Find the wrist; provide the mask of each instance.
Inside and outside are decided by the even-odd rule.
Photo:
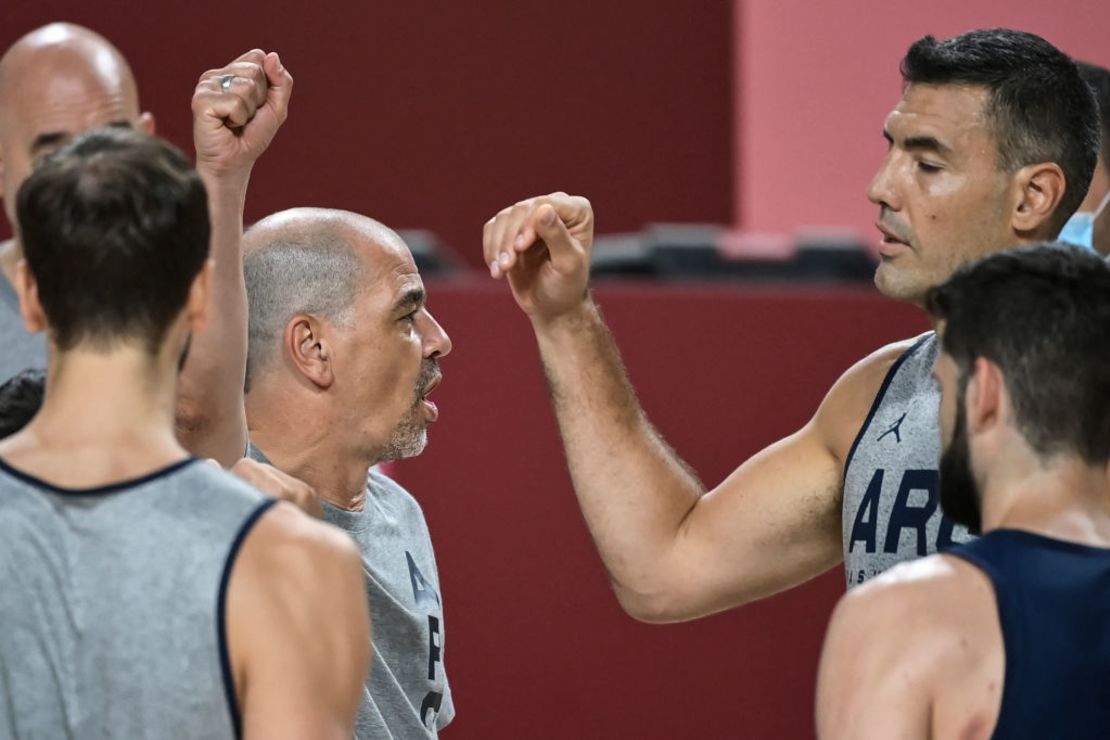
[[[249,183],[250,175],[250,170],[242,171],[215,172],[209,169],[203,169],[198,164],[197,171],[206,189],[210,208],[229,207],[241,210],[245,204],[247,187]]]
[[[533,314],[529,316],[534,330],[538,336],[556,339],[568,336],[580,335],[584,329],[598,324],[602,321],[599,308],[593,300],[592,295],[587,291],[580,302],[565,310],[552,315]]]
[[[196,170],[209,192],[231,193],[245,192],[252,170],[252,165],[242,166],[230,166],[198,157],[196,164]]]

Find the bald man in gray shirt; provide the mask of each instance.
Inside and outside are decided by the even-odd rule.
[[[371,468],[381,462],[418,455],[426,446],[428,425],[435,421],[439,411],[427,396],[441,380],[438,360],[452,349],[450,339],[426,308],[424,287],[408,248],[396,233],[372,219],[343,211],[304,208],[275,214],[251,228],[245,236],[245,269],[250,305],[246,406],[253,456],[311,485],[322,502],[324,520],[345,530],[360,548],[373,625],[373,662],[358,711],[355,731],[360,740],[430,740],[453,719],[455,711],[445,668],[444,610],[437,565],[428,528],[418,501],[393,480]]]

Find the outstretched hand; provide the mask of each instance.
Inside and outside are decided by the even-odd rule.
[[[194,92],[192,103],[194,140],[198,170],[220,176],[235,174],[248,174],[255,161],[265,150],[286,118],[293,84],[292,77],[275,52],[267,53],[256,49],[243,54],[225,67],[206,71],[200,78]]]
[[[534,322],[547,323],[580,308],[587,299],[590,259],[593,243],[594,219],[592,207],[587,199],[559,192],[525,200],[502,210],[485,224],[483,236],[484,257],[493,278],[507,277],[517,303]]]

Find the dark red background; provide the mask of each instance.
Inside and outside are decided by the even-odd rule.
[[[441,414],[422,457],[398,464],[397,474],[423,503],[438,553],[447,613],[447,664],[460,714],[452,738],[797,738],[812,735],[813,693],[819,647],[831,607],[845,586],[839,567],[815,582],[765,602],[689,624],[650,627],[635,622],[620,611],[574,500],[529,327],[504,287],[487,281],[474,285],[429,283],[431,307],[453,338],[455,349],[442,363],[446,381],[435,392]],[[913,308],[878,297],[869,290],[810,291],[742,288],[603,286],[597,290],[647,412],[669,441],[711,486],[747,456],[804,424],[839,373],[884,340],[909,336],[924,329],[923,317]]]
[[[296,81],[290,119],[255,172],[247,213],[252,220],[278,209],[300,205],[343,207],[373,216],[396,228],[420,227],[435,230],[458,251],[479,265],[481,224],[501,208],[527,196],[558,190],[586,193],[597,205],[603,231],[632,230],[651,220],[728,222],[731,218],[731,1],[609,3],[584,0],[489,2],[369,2],[362,0],[319,2],[98,2],[6,0],[0,13],[0,49],[41,23],[62,19],[86,24],[117,43],[136,71],[143,106],[155,113],[162,133],[180,145],[191,145],[189,100],[199,75],[254,47],[278,51]]]

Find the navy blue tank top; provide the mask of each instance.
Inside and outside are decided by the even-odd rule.
[[[1002,529],[989,532],[978,540],[948,550],[946,554],[957,556],[980,568],[993,581],[1005,650],[1005,676],[1000,711],[993,738],[1077,739],[1110,737],[1110,550],[1067,542],[1023,531]]]

